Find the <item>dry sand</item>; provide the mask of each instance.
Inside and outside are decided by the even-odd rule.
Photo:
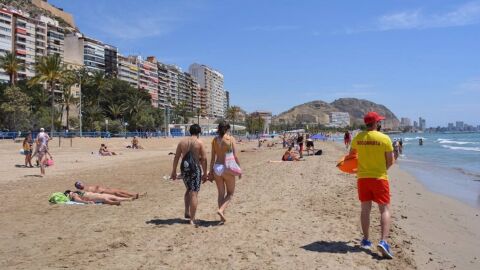
[[[336,143],[316,143],[324,151],[324,155],[308,157],[302,162],[268,163],[281,157],[282,149],[266,149],[239,154],[245,175],[237,183],[235,199],[226,212],[228,223],[219,226],[216,210],[216,186],[211,183],[203,185],[199,197],[200,203],[197,216],[201,221],[199,228],[195,228],[182,219],[184,187],[182,181],[167,181],[162,177],[170,174],[172,157],[167,154],[174,151],[177,139],[152,139],[139,141],[147,150],[134,150],[125,148],[129,141],[122,139],[75,139],[71,148],[68,139],[60,149],[57,141],[52,141],[51,148],[56,164],[47,170],[47,176],[43,178],[36,177],[40,169],[20,168],[14,165],[23,163],[22,156],[17,153],[21,146],[10,141],[0,141],[0,148],[0,269],[269,269],[450,269],[479,269],[480,218],[479,211],[440,195],[430,193],[410,176],[397,168],[392,169],[392,201],[393,223],[391,239],[395,260],[381,260],[376,251],[366,252],[358,248],[357,243],[361,239],[355,177],[338,172],[334,165],[344,150]],[[96,205],[51,205],[46,201],[52,192],[73,189],[73,181],[82,178],[85,182],[149,193],[145,198],[118,206]],[[118,156],[100,157],[95,154],[101,142],[107,142],[111,150],[119,152]],[[372,240],[378,241],[378,210],[372,212]],[[256,143],[240,145],[240,149],[252,149]]]

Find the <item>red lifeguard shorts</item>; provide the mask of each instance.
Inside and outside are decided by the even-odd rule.
[[[359,200],[362,202],[373,201],[379,204],[390,204],[390,195],[389,182],[388,180],[373,178],[360,178],[357,182]]]

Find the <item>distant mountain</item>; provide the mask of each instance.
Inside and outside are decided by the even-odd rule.
[[[394,129],[398,128],[400,122],[393,112],[383,105],[362,99],[350,98],[341,98],[329,103],[320,100],[308,102],[294,107],[285,112],[273,117],[272,121],[275,123],[280,123],[293,124],[297,123],[310,124],[321,124],[325,125],[329,123],[329,116],[331,112],[348,112],[351,120],[351,124],[363,124],[363,118],[364,114],[370,111],[375,111],[386,117],[385,123],[384,124],[385,128]]]

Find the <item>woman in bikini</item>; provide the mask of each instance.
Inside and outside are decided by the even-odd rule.
[[[235,176],[229,173],[225,169],[225,159],[227,152],[233,151],[236,163],[240,165],[235,148],[235,141],[234,137],[227,134],[231,126],[227,122],[223,121],[218,124],[218,136],[215,137],[212,142],[212,150],[210,167],[209,178],[211,181],[215,179],[218,191],[218,210],[217,212],[220,217],[222,222],[226,222],[225,213],[226,208],[232,199],[235,188]]]
[[[123,201],[131,201],[135,198],[129,198],[119,197],[114,195],[108,194],[103,194],[84,191],[73,191],[67,190],[63,193],[67,196],[73,201],[78,202],[92,204],[97,203],[101,203],[113,205],[119,205]]]

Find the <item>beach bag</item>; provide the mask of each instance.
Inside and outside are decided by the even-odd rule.
[[[226,172],[232,175],[237,176],[241,175],[242,173],[242,171],[240,167],[236,162],[233,150],[233,144],[231,143],[229,151],[226,153],[225,160],[225,168]]]
[[[50,195],[49,202],[53,204],[62,204],[66,203],[70,201],[68,196],[61,192],[56,192]]]
[[[323,151],[321,149],[319,150],[314,154],[317,155],[322,155]]]
[[[192,150],[192,145],[190,145],[189,150],[185,156],[182,159],[180,167],[181,172],[183,177],[187,179],[193,179],[197,177],[197,172],[198,164],[193,155]]]

